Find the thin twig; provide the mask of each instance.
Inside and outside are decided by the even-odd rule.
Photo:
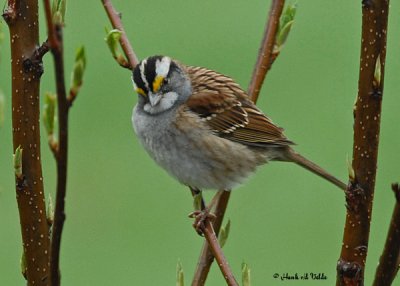
[[[259,51],[257,61],[253,72],[251,81],[248,89],[248,93],[253,102],[256,103],[259,95],[260,90],[262,86],[266,75],[268,71],[271,67],[276,57],[272,57],[273,48],[275,43],[277,33],[279,25],[279,22],[285,2],[285,0],[273,0],[271,4],[268,20],[266,24],[264,34],[261,45]]]
[[[205,224],[205,228],[203,231],[204,235],[213,254],[223,275],[226,281],[229,286],[237,286],[239,285],[235,279],[233,274],[223,253],[218,241],[218,239],[215,233],[212,225],[210,221],[206,220]]]
[[[394,209],[392,216],[390,225],[383,252],[380,258],[379,265],[378,265],[373,286],[387,286],[391,285],[396,276],[399,269],[400,261],[400,187],[398,183],[394,183],[396,184],[392,184],[392,189],[395,194],[396,201]]]
[[[208,243],[204,241],[204,243],[197,266],[192,282],[192,286],[200,286],[205,284],[210,268],[214,260],[214,256]],[[215,208],[215,213],[216,218],[213,222],[213,226],[216,234],[218,238],[218,236],[222,223],[231,192],[229,191],[224,191],[219,198]]]
[[[137,57],[126,35],[126,33],[123,26],[121,21],[120,14],[116,12],[110,0],[101,0],[111,23],[114,29],[117,29],[122,32],[122,34],[120,39],[120,43],[126,57],[127,58],[130,65],[129,69],[133,69],[138,63],[139,62]]]
[[[59,132],[58,147],[56,155],[57,171],[57,179],[56,202],[55,207],[53,228],[52,233],[50,257],[50,282],[52,286],[56,286],[60,285],[60,266],[59,268],[61,237],[65,219],[65,203],[67,176],[68,142],[68,118],[69,104],[67,99],[66,88],[64,77],[63,40],[62,35],[62,25],[57,23],[53,23],[52,14],[49,0],[44,0],[45,15],[46,19],[48,34],[48,41],[54,60],[56,84],[57,96],[58,114]]]
[[[50,48],[48,41],[46,39],[46,41],[42,43],[42,44],[37,50],[37,52],[35,56],[39,58],[40,59],[42,59],[44,55],[48,52],[49,52]]]
[[[219,267],[228,285],[233,286],[238,285],[231,270],[220,246],[217,236],[215,232],[212,224],[209,219],[206,219],[202,231],[209,247],[210,251],[217,261]],[[192,188],[190,188],[192,195],[194,196],[198,194],[199,190]],[[201,208],[203,211],[206,207],[204,200],[202,198],[201,203]]]
[[[362,2],[362,26],[360,68],[357,100],[354,109],[354,137],[352,170],[350,170],[350,179],[349,186],[346,192],[347,212],[341,252],[337,267],[337,285],[364,285],[364,276],[365,264],[368,248],[369,234],[372,211],[377,165],[381,110],[384,81],[386,46],[386,38],[389,4],[389,0],[370,0]]]

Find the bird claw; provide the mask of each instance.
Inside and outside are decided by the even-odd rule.
[[[204,235],[205,224],[206,220],[210,220],[212,222],[216,219],[216,215],[211,213],[207,207],[206,209],[193,211],[187,216],[190,218],[194,218],[193,226],[196,231],[200,236]]]

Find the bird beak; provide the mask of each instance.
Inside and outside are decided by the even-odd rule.
[[[149,99],[151,106],[156,106],[160,101],[162,97],[162,95],[158,93],[155,93],[149,92]]]

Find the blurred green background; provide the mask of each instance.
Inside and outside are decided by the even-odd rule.
[[[188,189],[173,180],[147,156],[133,133],[130,118],[137,96],[133,93],[129,72],[117,66],[104,43],[104,26],[110,26],[100,1],[68,1],[65,35],[65,58],[67,74],[71,71],[76,46],[83,44],[87,48],[88,62],[84,85],[70,113],[70,148],[66,222],[62,242],[61,264],[63,285],[174,285],[176,262],[181,260],[188,285],[191,279],[203,241],[193,230],[187,215],[192,209],[192,200]],[[308,0],[300,1],[295,24],[285,47],[266,80],[258,105],[279,125],[285,127],[287,136],[298,144],[296,149],[345,181],[347,174],[346,157],[352,155],[352,109],[357,91],[361,18],[361,1],[330,1]],[[251,269],[253,285],[335,285],[336,262],[340,252],[345,215],[344,197],[339,190],[317,177],[294,165],[286,163],[272,163],[261,168],[248,182],[233,193],[227,215],[232,221],[231,234],[224,251],[239,280],[242,261],[246,261]],[[270,1],[221,0],[217,1],[130,1],[114,0],[114,4],[122,14],[127,33],[139,57],[165,53],[187,64],[205,66],[231,76],[246,89],[254,65]],[[371,282],[382,249],[394,203],[390,183],[400,180],[398,149],[400,145],[399,120],[399,17],[400,3],[392,1],[390,17],[378,176],[366,275],[367,285]],[[20,273],[21,241],[12,167],[10,77],[8,28],[2,23],[6,38],[1,48],[0,69],[0,87],[6,95],[6,110],[4,126],[0,130],[0,285],[25,285]],[[55,194],[55,164],[44,135],[42,142],[44,179],[47,194]],[[285,282],[272,278],[273,273],[301,273],[307,272],[323,273],[329,278],[325,281]],[[41,92],[55,91],[52,57],[47,54]],[[224,281],[215,264],[209,276],[209,285],[224,285]],[[45,27],[41,21],[41,41],[45,40]]]

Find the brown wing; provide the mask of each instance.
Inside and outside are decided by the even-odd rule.
[[[199,115],[210,127],[218,135],[233,141],[252,146],[258,146],[265,147],[273,145],[284,146],[294,144],[283,135],[283,129],[278,127],[249,100],[247,94],[230,78],[210,70],[203,68],[188,66],[187,70],[192,83],[193,93],[187,102],[189,109]]]

